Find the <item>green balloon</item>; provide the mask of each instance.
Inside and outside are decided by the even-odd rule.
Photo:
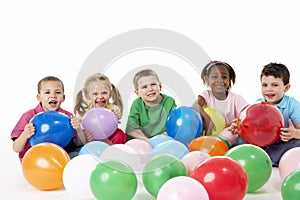
[[[181,176],[187,176],[187,171],[182,161],[174,156],[169,154],[161,154],[154,157],[145,164],[143,171],[142,178],[145,189],[152,195],[155,197],[157,197],[159,191],[163,184],[170,179],[174,177]]]
[[[247,193],[253,192],[260,188],[268,181],[271,176],[272,170],[272,162],[270,158],[266,152],[261,148],[257,146],[250,144],[242,144],[244,145],[239,145],[232,148],[224,154],[227,156],[237,161],[242,165],[246,172],[248,177],[248,186]]]
[[[113,160],[111,160],[101,163],[99,163],[91,174],[90,179],[90,187],[92,192],[97,199],[114,200],[118,199],[127,200],[131,200],[134,196],[137,190],[137,178],[133,170],[126,164],[122,162]]]
[[[300,170],[295,170],[295,171],[289,174],[284,180],[281,187],[281,195],[283,200],[298,200],[300,196]]]

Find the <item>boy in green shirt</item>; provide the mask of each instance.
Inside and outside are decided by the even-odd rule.
[[[162,86],[160,81],[157,75],[153,70],[149,69],[145,69],[137,73],[134,77],[133,83],[134,83],[135,92],[138,97],[132,104],[130,110],[126,127],[126,132],[129,138],[143,139],[141,140],[148,141],[152,137],[161,134],[166,134],[166,120],[170,112],[177,106],[174,99],[171,97],[161,93]]]

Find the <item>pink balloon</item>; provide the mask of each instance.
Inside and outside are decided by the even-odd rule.
[[[281,158],[279,164],[278,168],[279,168],[280,177],[281,177],[283,181],[289,174],[297,170],[298,169],[300,169],[300,147],[295,147],[285,152]]]
[[[107,138],[111,136],[116,130],[118,126],[118,120],[116,115],[111,111],[105,108],[100,107],[98,108],[94,108],[87,112],[83,118],[82,123],[83,128],[86,130],[92,131],[92,135],[94,140],[102,140]]]
[[[182,199],[191,200],[209,200],[209,198],[208,194],[206,190],[202,184],[196,180],[190,177],[184,176],[178,176],[168,180],[168,181],[163,184],[159,191],[157,196],[157,200],[178,200]]]
[[[140,155],[142,163],[145,164],[149,159],[152,151],[152,147],[148,142],[138,139],[131,139],[125,143],[125,145],[130,147],[136,151],[136,153]]]
[[[188,173],[189,176],[193,170],[202,162],[207,159],[210,158],[210,155],[202,151],[194,151],[187,153],[182,159],[182,161],[185,166]]]

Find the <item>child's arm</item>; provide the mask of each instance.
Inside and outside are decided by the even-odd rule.
[[[139,129],[136,129],[133,131],[126,134],[134,138],[143,140],[147,142],[148,142],[149,138],[145,136],[143,132]]]
[[[24,148],[29,138],[31,138],[35,133],[35,128],[33,124],[32,123],[28,123],[24,128],[24,130],[20,136],[21,137],[18,137],[15,141],[14,139],[13,146],[13,150],[16,152],[21,152]]]
[[[198,100],[193,104],[193,107],[198,111],[202,118],[204,123],[204,127],[205,135],[211,135],[213,130],[217,129],[216,128],[215,125],[208,114],[204,111],[203,106],[205,105],[205,101],[203,97],[199,96]]]
[[[76,130],[76,146],[80,146],[85,144],[87,143],[87,139],[84,132],[81,127],[80,124],[81,124],[79,119],[76,117],[72,117],[71,119],[71,123],[72,127]]]
[[[298,139],[300,139],[300,124],[293,125],[292,121],[291,120],[290,118],[288,121],[289,127],[287,128],[281,128],[281,136],[280,134],[281,140],[286,142],[293,138]]]

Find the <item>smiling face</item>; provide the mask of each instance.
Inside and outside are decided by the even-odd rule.
[[[47,111],[56,111],[60,106],[63,101],[64,103],[65,98],[64,91],[63,93],[63,88],[62,84],[58,81],[42,81],[40,87],[39,92],[37,96],[38,101],[40,101],[44,110]]]
[[[111,92],[110,85],[105,81],[101,81],[97,80],[99,81],[94,81],[88,84],[86,97],[92,104],[94,108],[101,107],[105,107],[109,104],[109,100],[111,96]]]
[[[267,102],[275,105],[276,104],[280,103],[284,95],[284,93],[288,91],[290,87],[290,85],[289,83],[285,85],[284,84],[282,78],[276,78],[273,76],[262,76],[261,81],[261,91],[263,96],[266,100]]]
[[[209,75],[207,76],[206,77],[206,82],[211,89],[213,94],[217,99],[221,100],[226,99],[227,94],[227,90],[229,89],[230,78],[228,70],[225,66],[219,65],[213,67],[212,68]]]
[[[159,104],[161,102],[162,98],[160,94],[161,89],[161,85],[155,76],[149,75],[151,76],[144,76],[138,79],[137,82],[138,87],[135,91],[135,92],[138,96],[142,98],[142,100],[147,104],[145,105],[151,106]]]

